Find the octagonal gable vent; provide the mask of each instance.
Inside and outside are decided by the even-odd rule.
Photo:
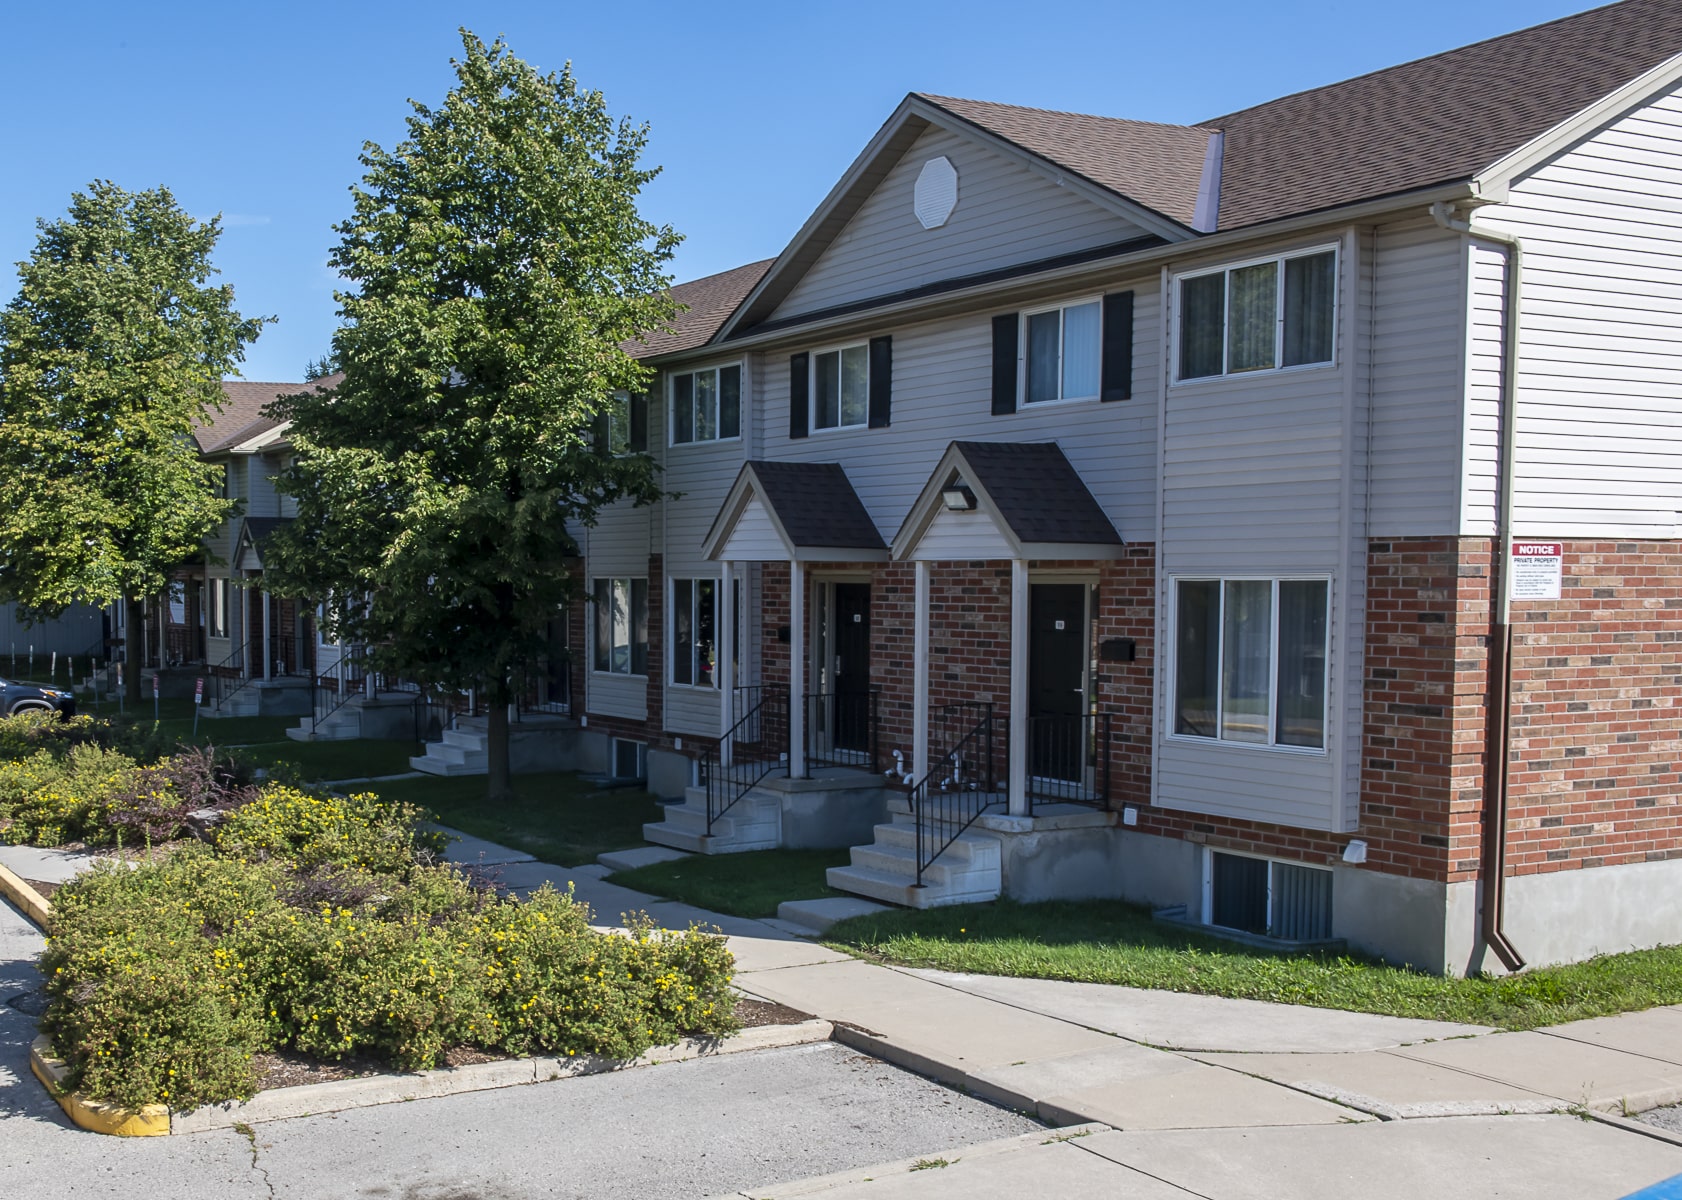
[[[914,213],[924,228],[933,229],[945,225],[956,205],[958,176],[954,167],[944,155],[926,161],[916,181],[914,189]]]

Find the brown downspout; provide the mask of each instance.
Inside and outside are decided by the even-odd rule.
[[[1506,266],[1503,296],[1503,355],[1501,375],[1501,410],[1498,424],[1499,496],[1490,578],[1491,622],[1488,643],[1488,699],[1486,703],[1484,801],[1479,873],[1482,886],[1481,931],[1484,941],[1508,970],[1519,971],[1526,963],[1504,932],[1506,858],[1509,806],[1512,629],[1510,597],[1511,547],[1513,522],[1518,363],[1520,350],[1520,288],[1523,267],[1522,246],[1516,237],[1488,230],[1473,230],[1469,218],[1455,218],[1452,205],[1439,202],[1431,206],[1431,215],[1441,227],[1504,246]]]

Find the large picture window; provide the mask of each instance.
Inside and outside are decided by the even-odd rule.
[[[1183,276],[1179,279],[1179,336],[1178,379],[1185,380],[1329,363],[1333,361],[1336,296],[1336,251],[1328,249]]]
[[[1100,389],[1102,316],[1100,301],[1093,301],[1024,314],[1022,400],[1028,404],[1060,400],[1096,399]]]
[[[742,367],[737,364],[674,375],[670,383],[672,425],[671,440],[674,445],[738,438],[740,433]]]
[[[1329,585],[1325,580],[1255,579],[1181,579],[1175,586],[1176,652],[1173,732],[1180,735],[1273,746],[1320,749],[1325,747],[1327,646]]]
[[[648,654],[648,587],[646,579],[626,578],[602,578],[593,580],[592,595],[594,610],[593,669],[598,672],[622,675],[646,675]]]
[[[672,583],[672,631],[671,682],[675,685],[716,687],[716,609],[717,581],[710,579],[674,579]]]

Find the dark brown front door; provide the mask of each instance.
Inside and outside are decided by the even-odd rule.
[[[870,659],[870,585],[866,583],[835,583],[834,588],[834,701],[831,734],[836,749],[864,751],[869,750]]]
[[[1085,584],[1032,584],[1030,590],[1029,701],[1030,707],[1029,774],[1043,778],[1076,781],[1082,780],[1086,763],[1084,717],[1087,711],[1085,671],[1087,653]]]

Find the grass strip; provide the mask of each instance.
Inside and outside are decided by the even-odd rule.
[[[418,804],[432,811],[443,825],[534,855],[538,860],[562,866],[578,866],[594,862],[599,853],[642,845],[641,825],[662,818],[655,796],[636,789],[601,789],[567,771],[514,776],[514,801],[491,803],[485,776],[432,777],[383,782],[373,789],[385,798]]]
[[[825,884],[826,869],[847,864],[850,853],[844,850],[771,850],[719,855],[698,855],[617,872],[607,878],[608,882],[726,914],[752,918],[773,917],[780,902],[840,895]]]
[[[824,938],[833,948],[881,962],[966,973],[1110,984],[1519,1029],[1526,1029],[1682,1002],[1682,946],[1630,952],[1505,977],[1443,978],[1351,954],[1285,954],[1258,950],[1154,922],[1146,909],[1117,901],[1019,903],[1003,900],[991,904],[894,911],[850,919],[833,926]]]

